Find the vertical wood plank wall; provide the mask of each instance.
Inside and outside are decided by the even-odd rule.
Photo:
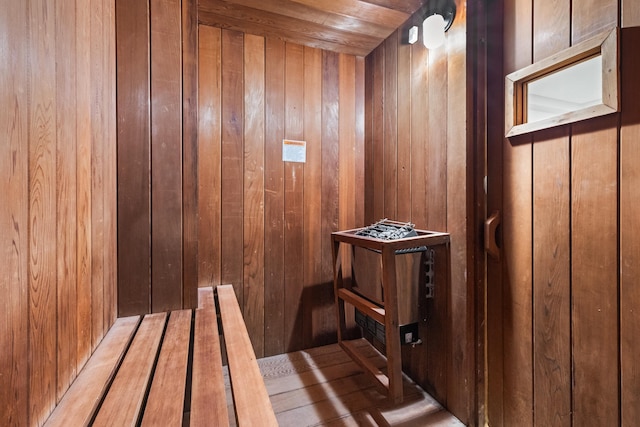
[[[467,220],[469,208],[467,181],[473,169],[467,153],[467,94],[466,41],[467,27],[466,4],[459,1],[455,22],[447,34],[446,47],[429,51],[420,42],[410,46],[401,40],[408,28],[401,28],[366,57],[365,100],[365,182],[366,194],[364,210],[365,223],[372,223],[385,217],[401,221],[412,221],[418,228],[451,232],[451,287],[436,285],[436,301],[431,306],[432,329],[428,320],[421,331],[425,345],[403,349],[404,369],[432,393],[466,424],[475,422],[475,362],[474,331],[475,293],[468,265]]]
[[[0,127],[3,137],[0,147],[0,248],[0,296],[0,425],[41,425],[116,318],[116,142],[115,67],[115,9],[112,1],[100,0],[88,2],[31,0],[18,2],[3,2],[0,18],[0,110]]]
[[[364,59],[202,25],[199,29],[199,42],[198,237],[198,282],[201,287],[229,283],[234,285],[258,357],[307,348],[335,341],[330,240],[331,231],[363,225],[364,192],[363,187],[363,101],[364,67]],[[283,138],[307,141],[306,163],[282,162],[282,142]]]
[[[502,141],[502,163],[488,163],[502,168],[503,252],[503,282],[488,282],[488,301],[502,301],[488,308],[488,417],[490,425],[577,425],[636,425],[640,404],[637,333],[640,321],[636,313],[640,297],[637,274],[638,242],[638,188],[640,178],[636,147],[640,105],[637,99],[637,29],[626,28],[640,25],[640,6],[630,1],[596,0],[548,2],[537,0],[504,0],[504,73],[497,78],[618,25],[622,25],[621,77],[622,113]],[[489,111],[491,128],[504,129],[504,118],[499,107]]]
[[[117,0],[117,46],[118,62],[117,77],[118,99],[118,312],[120,316],[170,310],[197,305],[196,288],[197,251],[197,101],[197,5],[195,0],[147,0],[134,2]]]

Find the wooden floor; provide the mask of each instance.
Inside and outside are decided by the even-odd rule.
[[[445,410],[416,384],[406,377],[404,383],[405,398],[403,403],[395,406],[389,404],[374,383],[341,349],[338,345],[334,344],[309,350],[269,357],[258,360],[279,424],[283,427],[318,426],[463,426],[458,420]],[[372,349],[371,356],[381,368],[385,361]],[[229,403],[231,404],[228,376],[226,379]],[[229,406],[229,412],[233,415],[233,407]]]

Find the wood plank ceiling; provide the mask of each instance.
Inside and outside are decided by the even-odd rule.
[[[199,20],[201,24],[267,37],[273,37],[300,44],[338,52],[362,56],[366,56],[420,8],[425,0],[239,0],[199,0]]]

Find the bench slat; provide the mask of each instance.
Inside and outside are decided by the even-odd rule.
[[[232,388],[237,418],[239,426],[278,426],[277,422],[263,379],[256,362],[256,358],[246,328],[232,285],[219,285],[217,289],[218,298],[225,340]]]
[[[65,394],[61,401],[44,426],[50,427],[65,426],[83,426],[88,425],[105,391],[119,364],[140,320],[140,315],[117,319],[69,389]]]
[[[166,319],[166,312],[146,315],[140,325],[131,345],[95,420],[94,426],[131,426],[136,424],[137,422],[155,360]]]
[[[195,326],[192,380],[192,388],[190,422],[190,426],[228,426],[229,422],[223,373],[218,327],[212,288],[200,288],[199,293],[199,307],[195,315]]]
[[[202,288],[198,288],[198,308],[203,309],[213,309],[215,312],[215,303],[213,293],[213,287],[204,287]]]
[[[156,426],[160,425],[177,426],[182,424],[184,409],[184,399],[186,387],[188,357],[192,314],[191,310],[179,310],[171,312],[166,330],[143,417],[142,426]]]

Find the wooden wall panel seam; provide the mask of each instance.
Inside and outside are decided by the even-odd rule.
[[[151,312],[158,312],[182,308],[183,288],[183,246],[182,242],[183,212],[182,105],[183,98],[182,91],[183,78],[182,71],[182,15],[181,0],[150,0],[150,79],[151,101],[151,277]]]
[[[29,249],[28,253],[29,265],[29,311],[28,328],[29,422],[38,423],[49,414],[56,402],[56,349],[57,343],[55,295],[57,290],[56,265],[57,258],[56,229],[57,208],[56,197],[56,153],[57,149],[56,116],[57,111],[55,77],[56,38],[55,33],[55,11],[47,15],[47,6],[44,1],[33,0],[27,3],[28,17],[27,26],[29,30],[28,44],[30,62],[26,71],[29,77],[29,228]]]
[[[0,78],[0,100],[4,110],[0,117],[0,129],[7,140],[0,145],[0,174],[2,178],[3,202],[0,207],[0,213],[2,256],[0,260],[0,270],[4,272],[0,280],[0,291],[3,295],[0,314],[0,344],[3,350],[0,354],[0,369],[4,374],[0,380],[0,423],[10,425],[29,420],[29,403],[28,399],[30,379],[28,362],[29,340],[29,223],[30,219],[29,208],[29,128],[30,124],[29,109],[30,94],[29,57],[26,49],[22,49],[18,41],[29,39],[28,2],[9,2],[4,9],[0,19],[3,36],[0,46],[0,50],[12,56]]]
[[[233,284],[238,300],[244,305],[243,288],[243,233],[242,220],[244,211],[242,194],[243,162],[244,155],[243,128],[243,34],[234,31],[222,30],[222,84],[221,88],[222,98],[222,139],[221,152],[222,164],[221,197],[222,202],[221,209],[222,220],[221,237],[222,265],[221,274],[223,283]]]
[[[56,232],[57,238],[56,245],[59,249],[57,260],[57,287],[56,300],[57,310],[56,333],[59,341],[56,347],[57,370],[56,393],[56,404],[76,376],[76,320],[75,316],[76,296],[76,264],[76,217],[77,211],[75,199],[76,187],[76,144],[75,131],[77,107],[75,81],[68,77],[75,74],[75,11],[67,4],[57,3],[55,14],[57,23],[56,28],[56,69],[56,104],[60,106],[56,112],[57,143],[56,156],[56,195],[57,205]]]
[[[151,118],[150,105],[150,50],[149,46],[150,28],[150,13],[148,1],[129,2],[124,0],[116,0],[116,42],[118,62],[117,74],[118,148],[118,277],[118,316],[125,316],[151,312],[151,250],[150,159]]]
[[[640,373],[637,362],[637,356],[640,352],[640,347],[636,332],[640,326],[640,317],[637,308],[640,301],[640,288],[637,286],[640,248],[638,247],[640,230],[637,218],[640,183],[640,173],[637,144],[640,127],[638,123],[640,108],[635,96],[639,91],[637,75],[640,65],[635,52],[640,35],[640,27],[622,28],[621,53],[621,85],[625,88],[621,98],[621,123],[619,149],[619,256],[620,279],[619,283],[620,371],[621,382],[620,411],[620,426],[632,426],[640,416]],[[634,7],[625,8],[623,3],[623,9],[627,17],[634,12]],[[635,13],[640,15],[640,8],[635,4]]]
[[[198,156],[198,64],[198,33],[197,0],[182,0],[182,45],[183,89],[182,114],[183,138],[183,263],[183,289],[182,308],[196,308],[198,303],[197,293],[198,281]]]
[[[284,233],[284,167],[281,161],[281,144],[284,137],[284,90],[285,42],[266,38],[265,65],[265,224],[265,323],[264,327],[265,339],[265,356],[283,353],[285,348],[284,327],[284,247],[282,237]]]
[[[264,302],[265,298],[264,275],[264,190],[264,140],[265,118],[264,97],[265,40],[257,36],[245,35],[244,44],[244,92],[243,96],[244,110],[244,161],[243,194],[244,200],[243,239],[243,293],[245,298],[242,310],[256,356],[261,358],[264,354]]]
[[[285,322],[285,350],[289,352],[303,348],[304,337],[303,333],[304,315],[301,303],[303,298],[304,280],[304,263],[300,262],[300,254],[304,252],[303,222],[304,216],[304,164],[297,162],[284,162],[284,242],[285,252],[284,256]],[[304,51],[302,46],[290,43],[285,43],[285,74],[284,135],[286,139],[300,140],[304,139]]]

